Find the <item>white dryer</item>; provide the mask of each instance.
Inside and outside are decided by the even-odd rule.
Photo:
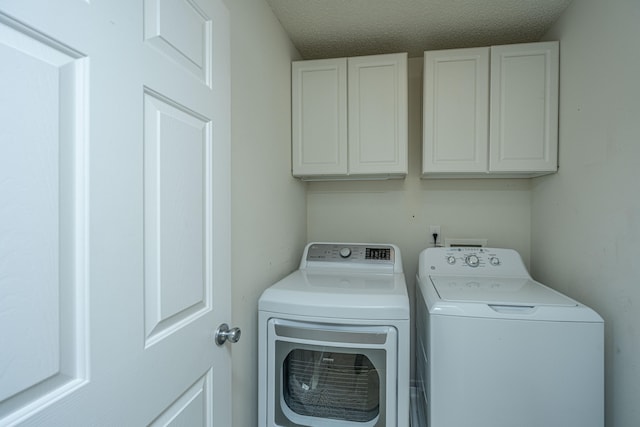
[[[602,318],[591,309],[533,280],[516,251],[505,249],[477,248],[429,248],[420,253],[419,261],[416,312],[417,356],[416,364],[418,415],[417,426],[440,427],[602,427],[604,423],[604,324]]]
[[[410,310],[400,250],[392,244],[311,243],[306,246],[298,270],[265,290],[259,301],[259,426],[319,426],[364,427],[368,426],[407,427],[409,423]]]

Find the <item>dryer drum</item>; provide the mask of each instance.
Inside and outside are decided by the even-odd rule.
[[[373,420],[379,413],[380,379],[377,370],[366,355],[358,354],[319,351],[300,349],[294,349],[288,355],[283,364],[283,376],[286,383],[284,397],[286,403],[292,410],[300,415],[336,419],[355,422],[365,422]]]

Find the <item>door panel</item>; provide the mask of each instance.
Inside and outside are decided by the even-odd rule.
[[[83,56],[49,37],[0,12],[0,63],[13,65],[0,68],[0,93],[13,95],[9,101],[0,103],[0,273],[0,340],[0,415],[11,410],[17,413],[28,404],[43,405],[86,382],[86,274],[85,270],[86,202],[84,191],[86,138],[84,132],[86,125],[86,62]]]
[[[206,402],[210,402],[212,398],[212,390],[213,372],[209,371],[206,375],[201,378],[183,394],[155,420],[150,425],[150,427],[171,426],[198,426],[211,425],[212,419],[212,415],[211,406]]]
[[[210,250],[211,184],[208,179],[211,175],[211,121],[157,94],[147,91],[145,95],[145,307],[145,325],[147,345],[212,309],[210,286],[211,277]]]
[[[160,51],[204,82],[209,86],[211,85],[211,57],[212,35],[212,20],[194,2],[188,1],[154,0],[145,0],[145,11],[144,20],[145,40],[153,45]]]

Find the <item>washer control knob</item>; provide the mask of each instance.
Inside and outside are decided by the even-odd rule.
[[[352,253],[351,249],[347,247],[344,247],[340,249],[339,253],[342,258],[348,258],[351,254]]]
[[[490,260],[489,259],[491,265],[496,266],[500,265],[500,259],[496,257],[491,257]]]
[[[474,255],[470,255],[465,258],[465,260],[466,264],[471,267],[478,267],[480,261],[479,260],[478,256]]]
[[[447,263],[451,265],[455,264],[456,260],[454,256],[448,256],[447,259]]]

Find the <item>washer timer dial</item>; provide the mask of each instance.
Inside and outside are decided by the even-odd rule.
[[[474,268],[479,266],[480,261],[477,255],[470,255],[465,258],[465,263],[469,266]]]

